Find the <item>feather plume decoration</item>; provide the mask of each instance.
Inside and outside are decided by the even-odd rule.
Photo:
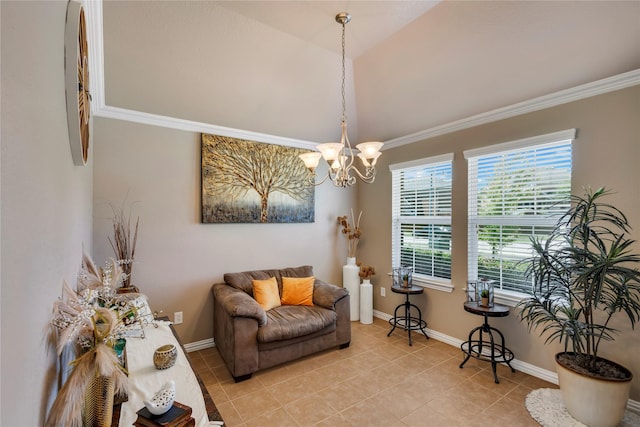
[[[83,423],[82,416],[84,400],[84,396],[91,381],[97,375],[111,377],[114,381],[115,394],[127,394],[128,388],[127,376],[121,368],[113,350],[104,344],[97,344],[93,350],[84,354],[73,362],[74,368],[55,400],[51,408],[46,424],[48,426],[63,426],[80,427]]]
[[[81,426],[85,392],[96,377],[109,377],[113,382],[117,394],[127,393],[128,380],[127,373],[120,363],[113,347],[118,340],[127,336],[127,326],[139,321],[137,309],[135,305],[133,295],[119,295],[114,287],[120,283],[124,274],[118,262],[112,259],[105,272],[97,268],[89,256],[84,252],[78,279],[78,290],[74,291],[67,282],[63,281],[62,297],[53,303],[53,317],[50,323],[59,330],[57,348],[59,356],[68,343],[78,344],[84,353],[72,362],[73,369],[59,392],[47,418],[46,426]]]
[[[103,283],[100,271],[96,266],[91,258],[83,250],[83,256],[81,264],[80,271],[78,275],[78,279],[77,286],[78,292],[82,292],[86,289],[93,289],[98,287],[103,286]]]
[[[82,426],[82,413],[84,401],[84,396],[86,389],[94,374],[92,371],[94,364],[84,362],[93,358],[92,352],[90,353],[85,353],[73,362],[75,366],[67,380],[59,392],[50,410],[46,423],[47,426],[64,426],[77,427]]]
[[[111,258],[111,266],[112,264],[110,286],[115,288],[120,285],[124,285],[124,273],[122,268],[118,262],[115,259]]]
[[[56,301],[53,308],[54,312],[54,316],[51,323],[60,330],[60,335],[57,344],[57,350],[59,356],[67,343],[75,341],[80,335],[88,329],[92,330],[92,324],[93,308],[88,304],[80,299],[76,293],[72,290],[66,281],[63,281],[63,295],[62,299]]]

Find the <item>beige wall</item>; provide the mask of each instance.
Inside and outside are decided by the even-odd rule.
[[[359,186],[358,205],[363,211],[363,227],[366,238],[362,243],[359,256],[362,260],[375,266],[382,272],[391,271],[391,177],[388,166],[395,163],[454,152],[452,248],[452,280],[456,290],[450,294],[429,289],[415,301],[425,310],[429,328],[461,340],[465,340],[469,330],[480,323],[481,319],[463,311],[462,306],[465,296],[463,291],[467,278],[466,244],[467,174],[463,150],[529,137],[571,128],[577,128],[577,138],[574,144],[572,188],[574,193],[581,191],[582,187],[609,187],[617,192],[609,200],[627,214],[636,240],[640,240],[640,193],[637,188],[640,181],[640,85],[631,88],[457,132],[385,151],[379,163],[379,175],[374,184]],[[517,359],[554,372],[553,357],[559,346],[543,346],[536,333],[529,334],[513,312],[510,317],[492,320],[492,324],[502,330]],[[606,344],[602,350],[602,355],[622,363],[635,373],[631,398],[640,401],[640,335],[621,319],[616,323],[623,332],[614,344]],[[390,314],[402,298],[389,292],[390,279],[383,275],[374,277],[374,309]],[[387,287],[387,297],[380,297],[380,286]],[[636,251],[640,251],[640,244],[635,244]]]
[[[105,1],[104,9],[105,81],[107,105],[284,137],[313,141],[333,141],[340,137],[340,56],[335,52],[321,48],[309,41],[298,38],[227,8],[225,2]],[[357,135],[357,116],[355,108],[355,87],[353,81],[352,60],[346,59],[346,98],[351,135]],[[335,30],[335,43],[339,46],[340,29],[329,14],[326,26]],[[299,7],[292,1],[291,8]]]
[[[140,226],[133,281],[147,295],[154,310],[161,310],[172,318],[175,311],[184,311],[184,324],[175,327],[186,344],[213,338],[211,284],[222,280],[223,273],[266,268],[275,268],[310,264],[319,278],[337,283],[341,283],[341,268],[346,256],[346,244],[338,233],[337,216],[346,214],[355,203],[355,189],[338,189],[327,183],[316,188],[315,223],[299,224],[200,224],[200,134],[107,119],[95,119],[94,192],[94,260],[101,264],[114,255],[106,239],[111,233],[111,210],[109,203],[119,204],[125,199],[134,203],[133,213],[140,216]]]
[[[66,1],[24,2],[1,1],[1,104],[1,256],[1,393],[0,426],[42,426],[47,403],[52,393],[54,352],[47,344],[47,330],[53,303],[61,294],[63,279],[74,285],[80,263],[83,244],[91,250],[92,166],[79,167],[73,165],[68,139],[64,79],[64,36]]]

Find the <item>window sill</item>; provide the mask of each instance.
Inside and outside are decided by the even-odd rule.
[[[494,301],[499,304],[505,305],[510,307],[514,307],[524,299],[527,298],[527,295],[515,292],[508,291],[502,290],[494,290]]]
[[[420,279],[413,277],[413,285],[449,293],[452,293],[455,288],[450,282],[444,281],[440,281],[424,279]]]

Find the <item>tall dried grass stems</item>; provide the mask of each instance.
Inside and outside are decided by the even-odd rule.
[[[337,218],[338,224],[342,226],[342,234],[347,235],[348,243],[348,257],[352,258],[356,256],[356,251],[361,235],[361,230],[359,226],[362,214],[362,210],[360,213],[356,222],[353,210],[351,208],[351,216],[353,227],[349,224],[348,216],[341,216]]]
[[[131,212],[125,214],[124,206],[117,208],[111,205],[114,214],[113,221],[113,240],[108,236],[108,240],[113,250],[117,260],[121,267],[124,274],[122,285],[124,287],[131,287],[131,273],[134,259],[138,233],[139,221],[139,217],[136,219],[134,232],[132,237],[131,228]]]

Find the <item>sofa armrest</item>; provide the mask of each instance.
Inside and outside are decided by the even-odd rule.
[[[267,321],[266,312],[254,299],[243,291],[234,288],[223,283],[213,285],[214,298],[219,302],[221,307],[227,312],[230,317],[245,317],[257,319],[259,326],[265,325]]]
[[[349,294],[347,290],[332,284],[329,284],[316,278],[314,285],[313,298],[313,304],[333,310],[335,310],[335,304]]]

